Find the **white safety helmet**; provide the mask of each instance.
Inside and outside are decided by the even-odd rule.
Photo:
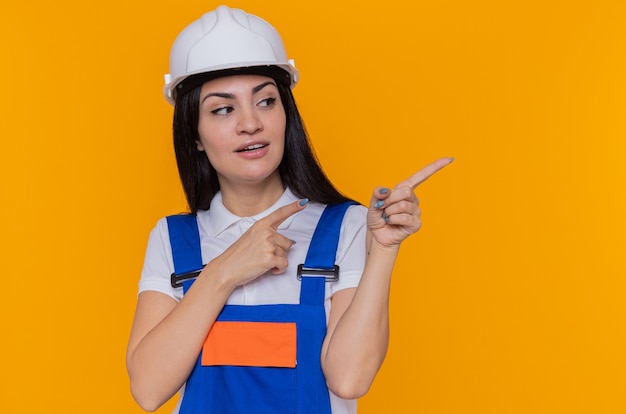
[[[298,73],[293,61],[288,59],[283,43],[279,34],[268,22],[256,16],[249,14],[242,10],[219,6],[216,10],[206,13],[200,19],[193,22],[178,35],[172,47],[170,57],[170,73],[165,75],[164,95],[169,103],[174,104],[178,93],[189,89],[189,85],[183,85],[183,81],[195,75],[204,74],[210,75],[205,80],[209,79],[211,75],[218,76],[224,71],[229,72],[240,69],[242,73],[273,73],[279,76],[284,76],[283,80],[293,88],[298,80]],[[198,81],[191,86],[200,85]]]

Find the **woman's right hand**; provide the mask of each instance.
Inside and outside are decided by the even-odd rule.
[[[266,217],[258,221],[252,226],[234,243],[219,256],[214,259],[204,268],[203,273],[223,275],[234,287],[243,285],[255,279],[270,270],[272,274],[281,274],[285,272],[288,265],[287,254],[294,242],[276,231],[280,224],[289,217],[305,208],[309,199],[303,199],[279,208]]]

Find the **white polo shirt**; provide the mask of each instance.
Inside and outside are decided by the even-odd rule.
[[[268,273],[243,286],[236,288],[228,300],[227,304],[249,305],[270,304],[295,304],[299,303],[300,284],[296,276],[297,266],[304,262],[315,227],[325,206],[319,203],[310,202],[305,209],[289,217],[279,226],[278,232],[296,242],[288,252],[288,267],[285,273],[278,275]],[[233,214],[224,207],[220,192],[214,197],[209,210],[199,211],[197,215],[203,263],[207,263],[219,255],[234,242],[258,220],[268,215],[277,209],[298,199],[288,188],[279,200],[270,208],[252,217],[240,217]],[[334,293],[340,290],[357,286],[363,271],[365,261],[366,207],[356,205],[348,208],[342,224],[336,259],[336,264],[340,267],[339,281],[326,284],[326,295],[325,306],[327,318],[330,310],[330,299]],[[150,234],[138,291],[159,291],[179,301],[183,296],[182,288],[172,288],[170,282],[170,276],[174,271],[167,221],[163,218],[159,220]],[[356,401],[342,400],[331,394],[332,414],[351,414],[356,412]]]

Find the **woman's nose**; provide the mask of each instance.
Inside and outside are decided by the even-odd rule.
[[[263,129],[263,125],[260,118],[258,113],[252,108],[248,108],[240,111],[240,116],[238,126],[238,134],[253,134]]]

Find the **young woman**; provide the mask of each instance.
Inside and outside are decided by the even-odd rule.
[[[298,79],[298,72],[287,58],[280,36],[266,21],[242,11],[221,6],[187,27],[173,45],[165,90],[167,100],[174,104],[174,145],[180,175],[191,213],[160,219],[150,236],[140,283],[137,308],[128,347],[127,362],[132,394],[142,408],[152,412],[180,391],[177,413],[356,413],[356,399],[366,393],[384,359],[388,344],[388,300],[392,270],[401,242],[420,228],[418,201],[413,191],[418,184],[452,161],[442,158],[392,188],[375,188],[369,207],[360,206],[339,193],[324,174],[313,154],[291,91]]]

